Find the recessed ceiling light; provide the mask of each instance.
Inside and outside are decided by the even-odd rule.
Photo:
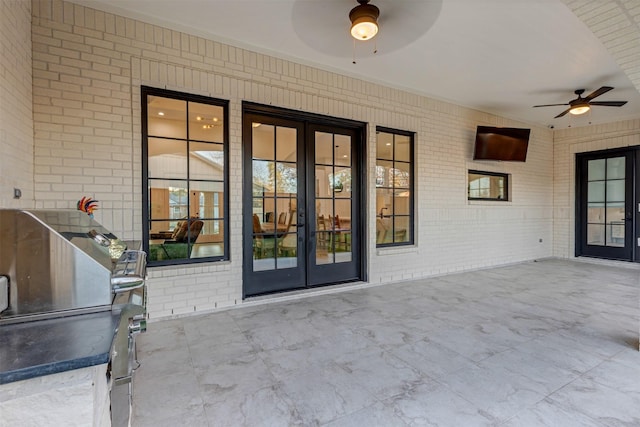
[[[218,122],[219,119],[216,117],[215,116],[212,120],[215,122]]]
[[[391,146],[391,143],[389,142],[384,145],[388,146]]]
[[[198,116],[196,118],[197,121],[201,121],[202,119],[202,117]]]
[[[349,156],[345,154],[344,156],[343,154],[343,158],[347,158]]]
[[[159,116],[164,116],[165,114],[165,113],[161,111],[159,112],[158,113]]]

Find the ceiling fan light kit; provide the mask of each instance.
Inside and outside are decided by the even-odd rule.
[[[377,20],[379,16],[379,10],[376,6],[369,4],[369,0],[358,0],[359,5],[353,8],[349,13],[349,17],[352,24],[351,29],[351,35],[357,40],[368,40],[374,37],[378,32],[378,25]]]
[[[576,105],[571,107],[569,111],[569,113],[573,114],[574,115],[580,115],[585,113],[589,111],[591,107],[587,104],[582,104],[584,105]]]

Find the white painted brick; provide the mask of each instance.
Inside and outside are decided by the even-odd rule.
[[[470,205],[466,199],[466,169],[489,167],[470,160],[470,140],[477,124],[523,126],[517,122],[348,77],[106,13],[100,15],[81,6],[58,1],[53,9],[44,1],[34,11],[34,70],[47,72],[35,75],[33,90],[36,146],[35,160],[36,198],[42,206],[70,205],[86,192],[102,201],[125,202],[133,215],[116,215],[116,205],[100,219],[117,234],[141,237],[140,84],[144,84],[192,93],[208,94],[230,100],[230,185],[232,194],[242,194],[242,166],[241,101],[247,100],[368,122],[369,206],[365,210],[371,219],[375,214],[375,179],[375,124],[417,132],[416,164],[420,173],[416,185],[416,208],[420,219],[417,225],[416,247],[402,251],[376,251],[374,232],[370,230],[368,272],[371,283],[396,281],[559,254],[570,257],[572,189],[571,185],[571,152],[562,142],[553,147],[553,132],[534,127],[528,162],[523,165],[506,164],[493,167],[513,176],[514,199],[508,206]],[[241,200],[231,201],[231,262],[149,270],[150,319],[240,304],[242,295]],[[74,141],[56,153],[65,159],[64,163],[51,158],[51,141]],[[564,136],[570,148],[591,136],[576,128],[571,137]],[[633,56],[633,45],[615,40],[621,59]],[[609,30],[620,22],[609,7]],[[598,17],[593,8],[581,8],[587,17]],[[544,246],[521,244],[543,237]],[[82,76],[74,91],[68,85],[76,76]],[[582,147],[596,149],[599,144],[588,141]],[[610,128],[597,131],[604,136],[616,131]],[[93,116],[72,114],[81,108]],[[65,108],[62,115],[52,106]],[[633,144],[621,136],[620,143]]]

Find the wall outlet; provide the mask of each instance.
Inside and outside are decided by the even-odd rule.
[[[542,237],[541,239],[540,237],[539,242],[542,243],[543,241]]]
[[[14,199],[20,199],[22,195],[21,190],[18,188],[14,188]]]

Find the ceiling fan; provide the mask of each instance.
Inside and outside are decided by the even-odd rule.
[[[573,92],[579,97],[563,104],[557,104],[535,105],[534,107],[564,106],[568,105],[570,107],[553,118],[559,118],[568,113],[576,115],[583,114],[590,110],[590,106],[605,106],[620,107],[626,104],[628,101],[593,101],[593,99],[613,89],[613,87],[603,86],[590,94],[584,98],[580,97],[585,91],[585,89],[578,89]]]

